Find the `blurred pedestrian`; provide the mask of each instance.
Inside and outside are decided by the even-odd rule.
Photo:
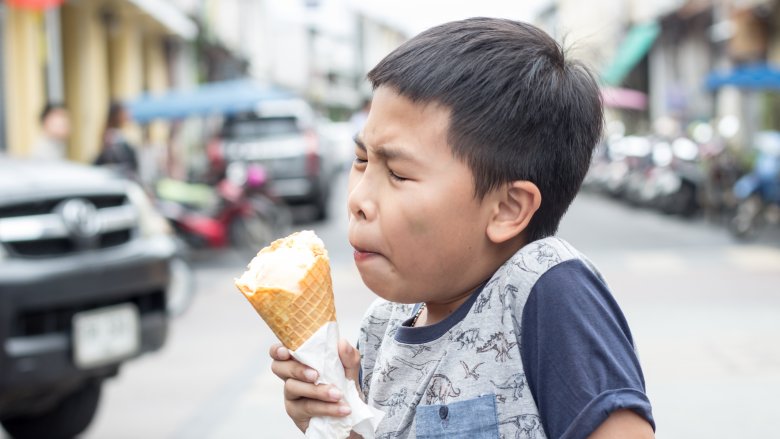
[[[70,133],[70,121],[68,111],[62,103],[54,102],[48,102],[40,113],[41,132],[39,137],[36,141],[32,148],[29,156],[36,159],[53,160],[63,160],[67,158],[67,143]]]
[[[101,152],[95,160],[93,164],[111,166],[123,175],[132,179],[137,179],[139,170],[137,154],[134,147],[130,143],[122,131],[123,127],[129,118],[127,111],[123,104],[113,101],[110,105],[105,127],[102,138]]]

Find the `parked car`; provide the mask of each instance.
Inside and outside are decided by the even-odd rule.
[[[332,144],[319,132],[314,111],[305,100],[297,98],[264,101],[259,103],[254,111],[237,114],[226,118],[220,137],[221,149],[226,162],[242,161],[248,163],[259,163],[268,172],[272,191],[289,204],[308,204],[316,207],[316,216],[320,219],[326,218],[331,182],[338,169],[338,161]]]
[[[166,222],[157,214],[139,186],[103,170],[69,163],[16,160],[0,156],[0,421],[7,432],[15,438],[68,438],[77,435],[87,427],[96,413],[103,381],[117,374],[122,364],[135,357],[161,348],[166,340],[172,303],[182,303],[182,294],[188,294],[175,241]]]

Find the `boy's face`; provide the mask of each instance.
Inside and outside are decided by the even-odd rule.
[[[465,163],[455,158],[447,141],[449,110],[438,105],[414,103],[386,86],[376,89],[370,113],[363,130],[357,137],[356,156],[349,178],[349,240],[355,251],[355,262],[365,284],[379,296],[395,302],[410,303],[421,301],[447,303],[470,291],[483,280],[490,243],[485,232],[492,209],[490,204],[475,198],[472,173]]]

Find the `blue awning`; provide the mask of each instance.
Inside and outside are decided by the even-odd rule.
[[[259,84],[251,80],[236,80],[222,82],[208,83],[189,90],[176,90],[161,94],[144,94],[126,104],[133,119],[140,123],[146,123],[153,120],[164,120],[181,119],[194,116],[217,115],[229,115],[241,112],[254,110],[260,102],[270,100],[291,98],[297,96],[291,92],[278,88]]]
[[[780,67],[764,63],[744,65],[727,72],[713,72],[708,75],[706,79],[706,87],[711,90],[719,88],[723,86],[734,86],[738,88],[762,90],[780,90]]]

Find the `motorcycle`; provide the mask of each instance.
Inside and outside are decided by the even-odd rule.
[[[665,213],[690,217],[699,211],[699,191],[704,177],[699,160],[699,146],[693,141],[685,137],[678,137],[670,143],[663,141],[654,145],[653,156],[654,166],[648,174],[646,185],[647,203]]]
[[[290,233],[293,221],[293,213],[287,204],[271,190],[268,175],[264,167],[255,163],[232,162],[227,168],[228,180],[243,182],[245,195],[257,214],[269,224],[275,237],[282,237]]]
[[[757,135],[757,145],[758,153],[752,171],[738,179],[733,188],[733,192],[737,201],[736,212],[730,223],[730,230],[735,237],[741,239],[747,239],[753,237],[760,228],[767,224],[780,224],[780,133],[772,132]]]
[[[283,214],[273,213],[277,216],[271,219],[271,213],[275,208],[261,204],[269,202],[258,195],[255,187],[264,185],[265,181],[255,172],[251,179],[249,173],[226,172],[226,176],[213,187],[203,184],[182,182],[165,178],[156,184],[157,208],[167,218],[183,241],[193,248],[224,248],[230,246],[249,256],[255,254],[258,250],[277,238],[284,232],[281,228],[285,220]]]

